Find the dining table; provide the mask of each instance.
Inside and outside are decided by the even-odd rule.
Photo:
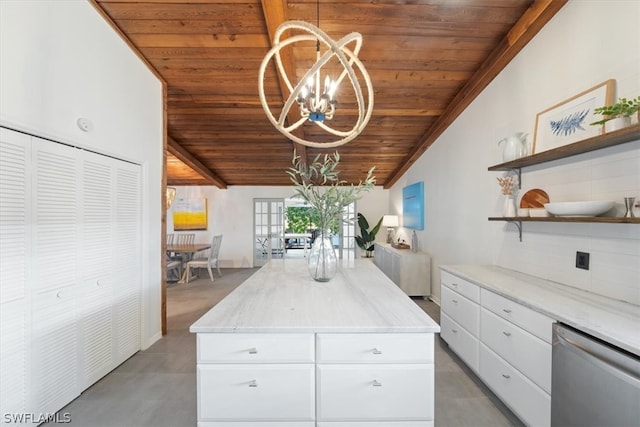
[[[183,273],[178,283],[186,283],[186,278],[188,273],[188,269],[186,267],[186,263],[193,258],[196,253],[205,250],[212,248],[210,243],[194,243],[192,244],[175,244],[167,245],[166,250],[167,254],[171,257],[176,257],[181,256],[183,261]]]
[[[303,244],[304,256],[306,257],[307,250],[309,243],[309,239],[313,238],[312,237],[311,233],[285,233],[284,238],[285,236],[285,241],[288,239],[301,239],[303,240]]]

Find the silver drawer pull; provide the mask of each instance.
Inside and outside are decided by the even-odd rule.
[[[453,334],[454,333],[457,333],[459,331],[456,329],[452,329]]]
[[[503,334],[508,337],[511,336],[511,333],[506,331],[503,331]]]
[[[382,383],[377,380],[374,379],[372,383],[372,386],[375,387],[382,387]]]
[[[249,354],[257,354],[258,352],[257,348],[253,347],[255,348],[250,348],[248,351]]]
[[[372,352],[374,355],[378,355],[382,354],[382,351],[377,348],[374,348],[372,351]]]
[[[506,374],[502,374],[502,375],[505,379],[509,379],[510,377],[510,375]]]
[[[512,312],[512,310],[508,309],[503,309],[503,312],[507,313],[507,314]]]
[[[60,299],[63,297],[63,293],[64,292],[60,291],[56,293],[56,296],[59,300]]]
[[[458,284],[456,283],[452,283],[452,286],[457,288],[458,286]]]
[[[452,298],[452,302],[455,304],[459,303],[458,302],[457,300],[453,299]]]
[[[254,379],[255,380],[251,380],[248,385],[250,387],[255,388],[259,385],[257,385],[257,381]]]

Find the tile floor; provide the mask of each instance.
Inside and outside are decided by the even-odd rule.
[[[187,327],[257,270],[255,269],[223,269],[223,277],[212,283],[207,279],[199,279],[186,285],[170,284],[167,291],[168,334],[145,351],[140,351],[83,393],[59,412],[69,414],[72,422],[59,426],[90,427],[185,427],[196,426],[196,375],[195,336],[189,332]],[[437,336],[435,351],[435,423],[436,427],[487,426],[522,426],[520,422],[458,359]],[[435,303],[421,299],[413,300],[439,323],[439,308]],[[52,426],[59,424],[49,423],[43,425]]]

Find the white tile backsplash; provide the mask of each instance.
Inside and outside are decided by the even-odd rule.
[[[498,260],[501,265],[612,298],[640,304],[640,226],[635,224],[553,223],[523,223],[523,242],[506,240]],[[522,176],[524,187],[522,192],[532,188],[541,188],[548,193],[551,201],[609,200],[615,201],[615,215],[622,216],[624,212],[623,198],[629,196],[640,198],[640,143],[634,142],[625,147],[619,146],[577,156],[575,164],[570,165],[571,158],[551,163],[544,168],[524,168]],[[590,270],[584,270],[575,268],[576,251],[590,252]]]

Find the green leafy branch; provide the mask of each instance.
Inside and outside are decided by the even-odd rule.
[[[293,166],[286,171],[295,187],[296,194],[311,205],[317,212],[319,216],[320,226],[324,228],[333,220],[339,218],[343,208],[361,198],[364,192],[371,190],[375,185],[376,180],[373,174],[375,167],[370,168],[365,179],[359,181],[358,185],[350,184],[340,179],[337,167],[340,161],[339,152],[332,154],[318,154],[310,164],[305,164],[295,152],[292,162]]]
[[[625,98],[619,98],[619,101],[613,105],[600,107],[594,109],[594,113],[604,115],[603,119],[589,124],[592,125],[601,125],[612,119],[620,117],[628,117],[637,112],[640,108],[640,96],[629,100]]]

